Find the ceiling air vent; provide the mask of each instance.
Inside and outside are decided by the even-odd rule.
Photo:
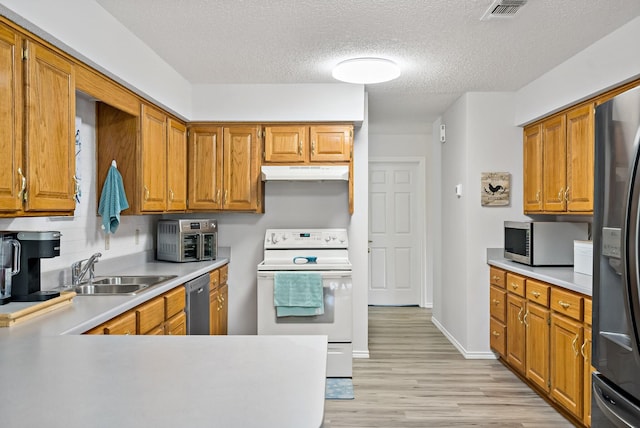
[[[495,0],[481,18],[481,20],[486,20],[496,18],[512,18],[527,2],[527,0]]]

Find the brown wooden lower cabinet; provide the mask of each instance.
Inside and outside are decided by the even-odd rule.
[[[163,335],[167,334],[178,335],[186,335],[185,295],[185,286],[179,286],[132,309],[84,333],[87,334],[126,335]]]
[[[550,284],[526,277],[519,280],[517,275],[492,266],[490,272],[490,346],[499,356],[501,360],[525,381],[539,394],[544,397],[577,426],[590,427],[591,411],[591,302],[590,297]],[[505,323],[501,322],[501,294],[496,286],[496,278],[506,278]]]
[[[525,311],[525,300],[519,296],[507,293],[507,336],[506,340],[507,346],[507,355],[506,360],[514,369],[523,374],[525,373],[525,351],[526,353],[525,341],[526,333],[523,318]]]
[[[228,287],[227,283],[228,271],[228,265],[224,266],[211,272],[210,273],[210,335],[226,335],[228,322],[228,308],[227,304],[228,296]]]
[[[550,311],[545,307],[527,302],[527,311],[525,316],[526,332],[526,377],[544,391],[549,392],[550,381],[549,373],[550,359],[549,350],[550,324]]]

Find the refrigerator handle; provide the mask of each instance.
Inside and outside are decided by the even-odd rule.
[[[631,321],[634,338],[636,344],[640,344],[640,297],[639,293],[640,279],[638,262],[640,254],[638,246],[639,229],[640,199],[640,177],[638,176],[640,163],[640,129],[638,129],[634,138],[634,156],[630,170],[628,188],[627,204],[622,234],[622,249],[623,273],[623,279],[625,287],[625,295],[627,302],[627,307],[631,310],[627,313],[633,317]],[[640,359],[640,355],[636,352],[636,358]]]

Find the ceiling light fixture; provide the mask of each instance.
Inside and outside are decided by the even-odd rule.
[[[341,81],[350,83],[367,84],[379,83],[389,81],[395,79],[400,76],[400,68],[392,61],[381,58],[355,58],[340,62],[333,70],[332,74],[334,78]]]

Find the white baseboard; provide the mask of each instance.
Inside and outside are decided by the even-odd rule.
[[[366,359],[370,358],[369,350],[368,349],[366,350],[353,350],[353,351],[352,355],[355,360],[355,358]]]
[[[448,332],[436,318],[432,316],[431,321],[456,348],[463,356],[466,359],[497,359],[497,357],[492,351],[486,352],[472,352],[468,351],[457,341],[455,337]]]

